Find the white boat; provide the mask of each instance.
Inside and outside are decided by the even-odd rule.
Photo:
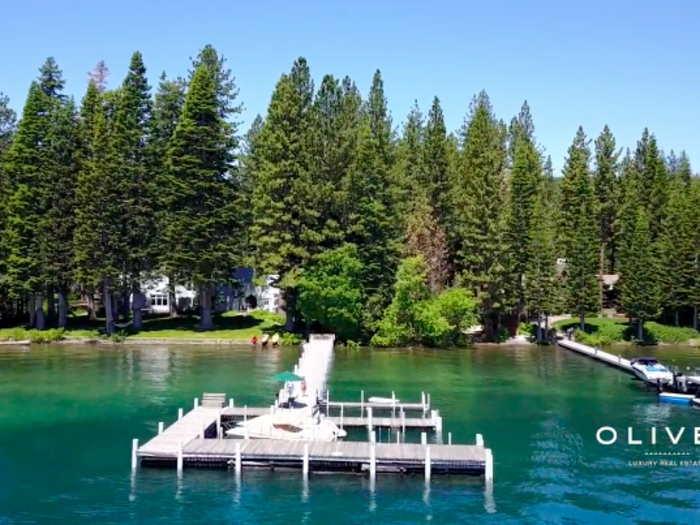
[[[654,358],[648,357],[633,359],[630,363],[633,371],[636,376],[647,383],[655,385],[672,383],[674,378],[673,373]]]
[[[399,404],[400,400],[395,398],[375,397],[371,397],[367,400],[371,404],[379,404],[388,405]]]
[[[241,423],[226,432],[228,436],[241,437],[255,439],[269,439],[299,441],[322,441],[326,442],[335,441],[339,438],[345,437],[347,433],[330,420],[318,414],[312,417],[306,410],[293,410],[288,412],[260,416]]]

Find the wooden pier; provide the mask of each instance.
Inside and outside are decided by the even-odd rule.
[[[373,415],[372,407],[367,407],[366,415],[354,416],[344,416],[344,406],[341,415],[327,416],[327,418],[341,428],[359,428],[366,427],[371,430],[373,428],[414,429],[432,429],[440,432],[442,428],[442,418],[437,410],[432,410],[428,417],[406,417],[406,412],[394,413],[390,416],[377,417]],[[273,405],[269,407],[236,407],[228,406],[222,410],[222,422],[233,421],[238,422],[259,416],[286,411]]]
[[[483,475],[489,484],[493,478],[493,457],[490,449],[485,448],[482,437],[477,434],[476,445],[453,445],[450,434],[447,445],[428,443],[424,431],[421,436],[422,444],[394,443],[376,443],[373,430],[370,442],[339,441],[331,442],[260,439],[226,439],[221,422],[235,415],[240,415],[244,418],[254,417],[275,411],[275,405],[268,408],[225,407],[225,394],[204,394],[201,405],[196,398],[193,409],[186,414],[180,408],[177,421],[166,428],[161,422],[156,436],[139,448],[138,440],[133,440],[132,453],[132,468],[143,466],[175,466],[180,473],[186,467],[217,468],[235,468],[238,473],[243,467],[300,469],[306,476],[310,471],[330,472],[368,473],[373,477],[377,472],[410,473],[424,472],[429,479],[432,473],[443,474]],[[337,424],[349,427],[421,428],[435,428],[438,420],[441,431],[442,419],[436,410],[431,411],[431,418],[371,417],[371,406],[366,417],[329,417]]]
[[[557,344],[562,347],[580,354],[585,355],[599,361],[628,372],[633,373],[630,361],[618,355],[614,355],[603,351],[597,348],[586,345],[566,339],[561,339],[556,342]]]

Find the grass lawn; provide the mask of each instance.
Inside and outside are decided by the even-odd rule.
[[[555,322],[552,326],[559,330],[564,331],[571,327],[576,329],[577,339],[585,344],[603,345],[621,342],[635,342],[637,334],[636,325],[631,325],[627,319],[588,317],[584,319],[585,325],[584,332],[580,331],[578,318],[566,319]],[[644,324],[644,342],[653,344],[658,343],[683,344],[700,339],[700,333],[692,328],[671,326],[649,321]]]
[[[204,331],[198,329],[199,318],[191,316],[145,318],[140,333],[132,333],[129,327],[122,329],[117,328],[116,332],[128,337],[154,339],[172,339],[248,341],[254,336],[260,337],[266,331],[282,330],[284,319],[280,316],[260,311],[245,315],[234,312],[227,312],[214,318],[214,330]],[[43,339],[57,340],[83,337],[104,338],[104,319],[90,320],[85,316],[69,318],[68,327],[62,332],[55,330],[40,332],[18,328],[10,328],[0,329],[0,340],[30,340],[38,342],[48,342]]]

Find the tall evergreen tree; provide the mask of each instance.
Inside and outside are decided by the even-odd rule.
[[[238,120],[243,108],[242,104],[238,100],[239,91],[234,77],[230,68],[226,67],[226,58],[218,53],[212,45],[208,44],[199,53],[196,58],[192,60],[192,67],[189,72],[189,83],[191,84],[195,73],[199,65],[203,64],[208,67],[214,76],[217,94],[217,106],[220,117],[229,122],[232,127],[232,131],[235,137],[238,130]]]
[[[565,243],[566,272],[568,303],[571,310],[579,314],[581,330],[584,328],[584,318],[586,313],[596,311],[600,308],[599,290],[596,275],[598,268],[598,249],[594,191],[589,170],[590,155],[589,143],[582,127],[579,127],[572,144],[569,148],[561,182],[562,194],[560,232]]]
[[[456,270],[468,288],[472,289],[480,305],[482,321],[488,334],[494,335],[502,314],[508,311],[504,291],[506,286],[508,265],[504,263],[508,252],[506,223],[504,216],[507,191],[504,176],[506,154],[505,133],[502,124],[495,118],[488,95],[482,92],[472,100],[470,116],[462,132],[463,151],[455,176],[454,185],[455,223],[458,239],[456,262]]]
[[[123,274],[124,251],[122,233],[123,216],[120,203],[123,195],[120,180],[115,174],[119,172],[120,157],[112,139],[113,131],[110,121],[114,110],[116,94],[111,92],[100,95],[94,83],[90,83],[81,110],[80,126],[78,131],[81,142],[80,162],[75,197],[75,232],[73,237],[76,279],[89,291],[88,298],[96,290],[101,288],[103,304],[105,309],[105,330],[108,336],[114,332],[113,298],[116,280]]]
[[[313,116],[312,107],[314,90],[307,63],[304,58],[298,58],[289,74],[284,74],[278,82],[272,97],[263,128],[256,143],[255,161],[257,168],[253,198],[253,224],[251,231],[256,270],[263,275],[279,275],[279,285],[284,291],[286,303],[286,325],[289,330],[294,329],[299,317],[296,308],[297,285],[304,264],[310,260],[323,241],[318,213],[314,206],[318,201],[318,194],[309,168],[311,161],[309,157]]]
[[[166,205],[175,212],[175,219],[167,224],[164,233],[165,242],[171,249],[165,262],[167,273],[199,287],[200,324],[203,329],[213,328],[212,303],[214,287],[230,277],[230,272],[240,260],[241,255],[238,243],[241,227],[237,213],[240,201],[238,181],[232,152],[237,146],[231,127],[221,116],[217,101],[217,84],[215,74],[203,63],[198,68],[192,79],[180,120],[173,136],[168,153],[168,180],[166,186]]]
[[[12,145],[8,151],[4,163],[5,229],[3,237],[3,244],[6,256],[6,280],[11,290],[18,296],[30,296],[32,323],[39,329],[44,329],[43,305],[45,286],[45,277],[42,256],[42,231],[46,198],[45,178],[47,166],[47,155],[45,147],[53,105],[52,100],[45,94],[39,82],[34,82],[31,87],[19,126]]]
[[[611,255],[614,251],[614,241],[613,228],[616,206],[616,184],[619,154],[617,150],[614,137],[607,124],[595,142],[595,171],[593,177],[593,185],[596,202],[596,215],[598,228],[599,262],[598,272],[601,277],[599,281],[600,293],[600,303],[602,308],[603,294],[603,284],[602,275],[612,271],[612,260]]]
[[[80,141],[78,129],[77,109],[72,98],[63,103],[52,114],[46,138],[47,160],[45,184],[47,188],[44,224],[41,233],[43,240],[43,261],[45,274],[49,289],[58,291],[58,327],[66,327],[68,318],[68,295],[74,279],[73,252],[73,241],[75,225],[75,195],[78,171]],[[53,301],[51,292],[48,300]]]
[[[643,328],[644,322],[655,317],[660,313],[661,299],[661,292],[658,282],[657,254],[656,246],[651,237],[650,221],[645,208],[640,207],[637,212],[634,231],[630,237],[631,244],[624,249],[628,252],[625,258],[621,288],[621,298],[622,306],[631,319],[637,319],[637,340],[644,341]]]
[[[430,198],[431,191],[430,182],[426,178],[426,157],[424,153],[424,117],[415,101],[404,123],[401,137],[397,144],[394,167],[393,186],[394,194],[393,198],[395,210],[404,229],[408,218],[414,212],[417,205],[424,202],[426,197]]]
[[[445,229],[449,227],[451,206],[450,199],[449,171],[450,161],[448,140],[443,113],[439,99],[435,97],[429,112],[425,128],[424,163],[426,174],[425,184],[429,187],[430,204],[434,211],[436,219],[441,228]]]
[[[118,172],[114,174],[118,179],[123,191],[121,206],[123,215],[121,226],[124,244],[124,255],[122,279],[122,315],[128,318],[129,291],[133,292],[133,325],[136,330],[141,329],[141,309],[144,305],[140,283],[154,267],[156,243],[154,203],[156,199],[156,189],[148,146],[152,106],[146,71],[141,53],[136,51],[132,56],[128,72],[116,99],[111,138],[112,145],[118,158]]]
[[[547,193],[546,181],[542,180],[534,199],[532,211],[532,221],[536,226],[532,230],[529,246],[530,251],[524,276],[524,290],[529,312],[536,315],[537,322],[537,342],[542,343],[546,337],[542,329],[542,317],[551,314],[555,308],[557,292],[556,287],[556,257],[554,241],[554,215],[551,211]]]
[[[12,142],[12,138],[15,132],[17,123],[16,114],[14,110],[9,105],[9,98],[0,91],[0,166],[4,155],[9,148]],[[0,188],[2,179],[0,177]]]
[[[349,196],[348,239],[356,245],[365,270],[364,283],[367,299],[364,322],[366,333],[373,333],[376,329],[384,310],[391,300],[391,282],[397,265],[398,253],[397,241],[400,224],[392,201],[391,172],[395,156],[391,123],[380,72],[376,70],[365,106],[365,115],[360,130],[356,170],[346,181],[346,190]]]
[[[514,289],[517,299],[517,312],[519,316],[526,306],[525,275],[530,264],[529,260],[533,250],[532,245],[534,230],[540,227],[534,220],[534,205],[536,197],[542,186],[543,175],[541,159],[534,142],[534,127],[527,102],[525,102],[519,116],[511,124],[511,133],[512,166],[510,176],[510,208],[509,241],[513,266]]]

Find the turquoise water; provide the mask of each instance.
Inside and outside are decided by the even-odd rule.
[[[700,424],[700,412],[690,407],[660,404],[655,396],[623,373],[559,348],[485,348],[461,351],[337,351],[330,386],[335,400],[358,400],[362,389],[368,395],[390,396],[393,389],[403,401],[419,400],[421,390],[429,393],[444,419],[444,435],[451,431],[454,443],[474,443],[476,433],[482,433],[496,460],[493,494],[485,494],[482,479],[434,477],[428,486],[420,476],[403,478],[380,474],[373,486],[368,479],[349,475],[313,475],[305,484],[299,472],[244,472],[240,482],[229,472],[187,470],[180,481],[172,470],[140,469],[133,476],[130,469],[131,440],[136,437],[143,443],[157,432],[158,421],[173,422],[179,406],[188,409],[202,392],[225,392],[240,404],[267,406],[275,395],[274,373],[291,368],[299,355],[298,349],[254,351],[250,348],[178,347],[67,347],[0,348],[0,524],[31,523],[132,523],[339,524],[362,523],[700,523],[700,466],[635,466],[629,462],[700,460],[693,441],[693,427]],[[666,348],[656,353],[666,363],[693,367],[700,359],[694,350]],[[627,445],[626,428],[632,426],[639,437],[651,425],[659,428],[658,445]],[[619,430],[619,442],[606,447],[596,442],[596,429],[609,425]],[[662,428],[687,428],[678,445],[671,445]],[[674,453],[667,456],[646,456],[645,452]]]

